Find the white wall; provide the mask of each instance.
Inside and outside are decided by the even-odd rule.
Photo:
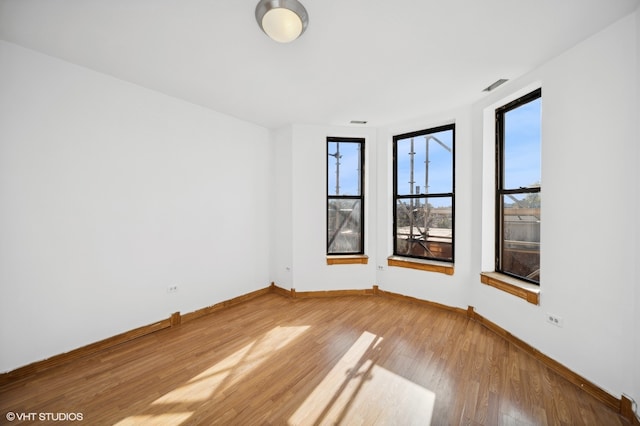
[[[267,130],[5,42],[0,42],[0,281],[0,371],[7,371],[168,317],[174,311],[189,312],[269,285],[269,265],[270,231],[269,200],[272,172],[272,144]],[[178,293],[168,295],[166,287],[177,283]]]
[[[371,189],[375,186],[376,167],[375,130],[355,127],[331,127],[297,124],[277,132],[276,159],[288,159],[289,163],[278,166],[277,176],[276,198],[282,200],[277,207],[276,220],[279,225],[275,246],[277,262],[274,266],[276,284],[287,289],[294,288],[298,291],[311,291],[371,288],[375,281],[374,230],[376,221],[375,194]],[[343,137],[364,137],[365,143],[365,252],[370,258],[369,265],[326,265],[326,140],[328,136]],[[291,246],[282,243],[291,237]]]
[[[292,246],[290,250],[279,242],[276,247],[278,264],[274,266],[278,285],[298,291],[310,291],[348,289],[370,289],[375,283],[384,290],[410,295],[454,306],[466,307],[466,295],[469,287],[471,268],[470,247],[471,205],[469,196],[471,188],[470,107],[432,117],[421,118],[378,129],[358,127],[296,125],[279,131],[276,158],[290,158],[290,172],[285,165],[277,168],[282,178],[291,180],[277,184],[278,198],[288,200],[279,192],[291,190],[291,208],[285,200],[277,209],[278,223],[288,222],[292,231]],[[456,268],[453,276],[387,266],[387,257],[392,254],[392,212],[391,139],[393,135],[436,126],[456,122]],[[326,265],[326,140],[327,136],[366,137],[365,163],[365,252],[369,257],[369,265]],[[287,230],[276,232],[282,242],[288,238]],[[287,267],[292,269],[285,273]]]
[[[640,222],[636,219],[635,224],[636,245],[635,246],[635,273],[634,277],[635,303],[634,307],[635,319],[635,332],[632,339],[635,343],[634,360],[640,360],[640,263],[637,258],[640,258]],[[636,132],[635,140],[640,142],[640,5],[635,14],[636,26],[636,43],[635,47],[637,76],[636,81],[636,106],[635,110]],[[640,367],[636,361],[633,376],[634,386],[631,394],[640,405]],[[637,186],[640,185],[640,168],[634,166],[636,187],[635,194],[635,206],[636,218],[640,216],[640,191]],[[640,164],[640,147],[636,146],[636,156],[635,165]],[[636,407],[636,412],[640,418],[640,407]]]
[[[466,308],[471,279],[471,205],[470,201],[472,176],[471,165],[470,108],[464,107],[459,109],[431,116],[417,118],[380,129],[378,133],[379,141],[378,145],[379,171],[377,178],[378,210],[379,218],[376,230],[378,234],[377,260],[379,265],[384,265],[384,270],[378,272],[377,281],[381,289],[424,299],[447,305]],[[387,259],[393,252],[393,187],[392,144],[393,136],[409,132],[427,129],[455,122],[455,145],[454,149],[455,161],[455,254],[455,270],[452,276],[437,273],[387,266]]]
[[[482,116],[486,108],[539,81],[542,88],[542,209],[541,306],[532,305],[487,286],[477,285],[470,301],[481,314],[561,363],[618,397],[624,392],[636,392],[635,399],[640,399],[632,372],[638,372],[637,351],[638,334],[633,325],[638,313],[632,299],[638,284],[638,245],[632,236],[639,215],[637,199],[638,120],[637,88],[638,78],[635,16],[629,16],[580,44],[525,76],[509,83],[473,106],[474,171],[473,208],[474,222],[473,255],[474,277],[481,271],[482,238],[481,225],[482,203],[493,203],[493,197],[483,196],[482,176],[493,178],[494,170],[483,170],[482,143],[494,144],[493,136],[483,141]],[[543,316],[549,311],[564,318],[564,328],[548,325]]]
[[[273,132],[274,144],[274,166],[275,178],[274,185],[271,190],[274,212],[274,230],[271,245],[272,254],[271,275],[278,286],[288,289],[293,288],[293,240],[294,230],[292,226],[293,214],[293,195],[292,191],[294,178],[293,172],[292,149],[292,128],[289,126]]]

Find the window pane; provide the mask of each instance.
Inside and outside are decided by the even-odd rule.
[[[361,225],[362,209],[360,200],[344,199],[328,199],[328,253],[362,253],[361,240]]]
[[[396,190],[398,195],[453,193],[453,130],[444,131],[397,140],[397,186]]]
[[[503,231],[502,254],[502,271],[526,278],[539,283],[540,277],[540,210],[541,202],[540,193],[532,193],[528,194],[511,194],[503,196],[504,210],[502,221]]]
[[[328,142],[328,166],[327,170],[328,176],[328,195],[360,195],[361,190],[360,185],[360,171],[361,167],[360,142],[346,142]]]
[[[453,260],[452,240],[453,232],[452,197],[431,197],[429,198],[405,199],[396,200],[396,254],[418,257],[424,257],[448,261]]]
[[[503,188],[510,189],[526,188],[540,185],[541,179],[541,97],[505,113],[504,122],[504,181]]]
[[[402,195],[425,194],[425,189],[426,170],[425,163],[426,156],[425,151],[425,138],[422,136],[419,137],[397,140],[397,194]]]
[[[430,135],[428,145],[429,149],[428,154],[428,194],[441,193],[453,193],[453,130],[448,130],[436,133]]]

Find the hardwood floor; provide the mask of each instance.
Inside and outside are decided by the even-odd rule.
[[[80,413],[82,421],[51,424],[130,425],[224,424],[253,425],[377,424],[420,425],[629,425],[621,416],[561,377],[529,355],[476,322],[454,312],[373,296],[344,297],[313,299],[289,299],[276,294],[265,294],[245,303],[138,339],[0,387],[0,424],[5,424],[6,413],[11,412],[18,416],[36,412],[34,422],[14,420],[10,424],[45,424],[37,418],[44,413]]]

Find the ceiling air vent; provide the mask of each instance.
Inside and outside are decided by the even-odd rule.
[[[489,92],[495,89],[501,85],[508,81],[508,79],[499,79],[484,89],[483,91],[488,92]]]

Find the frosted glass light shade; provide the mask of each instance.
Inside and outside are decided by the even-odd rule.
[[[302,23],[297,15],[293,11],[282,8],[269,10],[262,19],[262,28],[267,35],[276,41],[283,43],[287,43],[296,39],[302,33]]]
[[[255,15],[257,21],[261,28],[269,37],[278,42],[283,43],[287,43],[292,41],[299,37],[305,30],[308,23],[308,16],[304,6],[296,0],[261,0],[256,7]]]

